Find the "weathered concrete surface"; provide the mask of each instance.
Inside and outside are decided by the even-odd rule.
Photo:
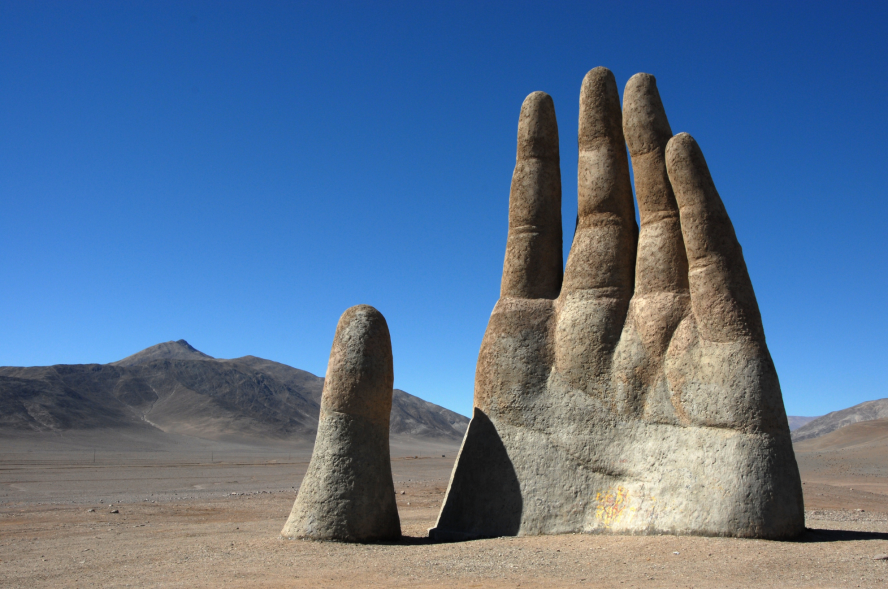
[[[401,534],[391,469],[389,443],[389,424],[392,401],[393,369],[390,335],[384,317],[374,307],[359,305],[346,310],[339,321],[333,343],[322,396],[319,426],[311,460],[290,515],[281,533],[283,537],[364,542],[398,539]]]
[[[777,376],[766,345],[756,300],[735,233],[697,145],[687,133],[673,137],[653,76],[639,73],[627,83],[622,114],[614,76],[606,68],[595,68],[582,81],[579,128],[579,220],[560,292],[544,298],[530,289],[505,289],[494,309],[480,350],[475,383],[474,411],[433,536],[447,538],[582,532],[669,533],[771,538],[793,537],[804,530],[801,486]],[[555,196],[513,189],[509,211],[529,209],[528,203],[555,203]],[[519,268],[508,248],[504,278],[526,272],[525,283],[533,283],[534,265]],[[636,229],[625,143],[632,157],[641,227]],[[520,127],[553,133],[547,125],[528,123],[523,109]],[[553,219],[559,211],[535,212],[536,218]],[[539,161],[554,161],[554,155],[541,154]]]

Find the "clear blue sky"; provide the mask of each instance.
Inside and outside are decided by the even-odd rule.
[[[476,356],[490,311],[498,298],[519,107],[526,94],[541,89],[553,95],[560,124],[566,248],[570,243],[576,211],[576,127],[580,81],[587,70],[602,64],[613,70],[621,88],[634,72],[655,74],[674,132],[689,131],[700,142],[745,251],[789,414],[815,415],[888,395],[888,339],[886,238],[888,153],[888,10],[885,3],[441,2],[56,2],[0,1],[0,365],[111,362],[158,342],[182,338],[216,358],[254,354],[323,375],[337,318],[350,305],[370,303],[385,313],[393,338],[396,386],[465,414],[470,413]]]

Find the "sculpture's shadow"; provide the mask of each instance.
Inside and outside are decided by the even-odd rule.
[[[822,543],[852,541],[862,541],[875,540],[888,541],[888,533],[863,531],[807,528],[803,534],[791,540],[782,540],[787,542],[808,543]],[[450,532],[446,530],[441,531],[437,528],[433,528],[432,537],[420,536],[403,536],[397,540],[389,542],[376,542],[372,544],[399,545],[423,545],[438,544],[444,542],[463,541],[475,539],[515,535],[515,532],[499,534],[472,535]]]
[[[523,505],[521,489],[517,474],[496,427],[483,412],[475,408],[459,454],[444,503],[435,528],[428,531],[431,541],[458,541],[474,539],[516,535],[520,527]]]
[[[841,542],[846,541],[877,540],[888,540],[888,533],[863,531],[825,529],[807,528],[804,533],[794,541],[805,543]]]

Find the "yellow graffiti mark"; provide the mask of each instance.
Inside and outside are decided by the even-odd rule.
[[[615,523],[616,523],[629,505],[629,491],[620,486],[615,489],[608,490],[603,495],[601,492],[597,493],[596,498],[597,503],[595,517],[608,528]]]

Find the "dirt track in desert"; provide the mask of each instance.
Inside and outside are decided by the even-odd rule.
[[[308,455],[277,451],[213,455],[161,452],[97,453],[95,464],[91,452],[0,452],[0,587],[299,587],[884,587],[888,582],[888,561],[873,558],[888,553],[888,477],[883,468],[841,459],[845,456],[818,449],[799,455],[805,485],[808,533],[798,541],[788,542],[691,537],[578,535],[508,538],[434,545],[424,537],[437,516],[456,449],[408,457],[409,448],[401,448],[392,462],[404,538],[398,544],[364,545],[280,540],[278,534],[293,503],[294,491],[307,465]]]

